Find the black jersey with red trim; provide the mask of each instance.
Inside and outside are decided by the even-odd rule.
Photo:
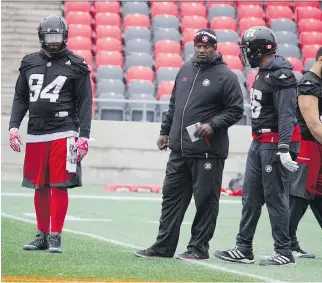
[[[284,57],[276,55],[268,64],[260,68],[250,91],[251,102],[252,128],[253,136],[259,138],[257,139],[263,142],[262,135],[266,137],[270,135],[272,136],[272,142],[277,142],[274,137],[278,136],[278,148],[288,150],[291,141],[298,141],[292,138],[293,132],[297,125],[296,114],[296,97],[297,81],[292,71],[293,67]]]
[[[298,96],[303,95],[310,95],[314,96],[318,98],[319,115],[321,122],[322,120],[322,78],[318,77],[314,72],[308,71],[303,76],[300,80],[298,86]],[[306,140],[315,141],[317,142],[315,138],[313,136],[308,128],[299,108],[298,106],[297,108],[297,112],[298,122],[300,126],[301,130],[302,139]]]
[[[77,131],[81,137],[89,137],[90,133],[92,110],[92,93],[88,66],[85,60],[81,57],[76,55],[71,51],[66,49],[53,57],[48,57],[42,48],[40,51],[27,55],[23,58],[19,69],[20,73],[16,83],[15,91],[9,128],[19,128],[22,120],[29,109],[29,117],[27,133],[31,135],[41,135],[50,134],[68,131]]]

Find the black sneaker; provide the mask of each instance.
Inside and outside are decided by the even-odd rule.
[[[237,247],[239,246],[236,246],[232,249],[231,249],[223,251],[218,251],[218,249],[215,253],[215,257],[222,260],[227,261],[240,263],[244,263],[249,264],[254,263],[254,256],[252,252],[243,252]]]
[[[163,255],[156,252],[150,248],[148,248],[146,249],[140,250],[135,252],[135,254],[137,257],[148,258],[163,257],[167,257]]]
[[[34,239],[28,244],[23,246],[23,249],[28,251],[35,250],[44,250],[48,249],[48,243],[47,236],[48,238],[48,233],[45,233],[39,230],[37,230],[37,233]]]
[[[314,254],[307,252],[304,251],[300,248],[299,248],[295,250],[292,250],[292,253],[295,258],[315,258],[316,256]]]
[[[181,254],[177,254],[175,257],[176,259],[187,260],[209,260],[209,256],[200,256],[195,253],[194,253],[191,251],[187,251]]]
[[[265,257],[264,257],[260,259],[259,265],[276,265],[280,266],[282,265],[291,266],[295,266],[296,264],[293,255],[288,256],[282,255],[276,252],[271,256]]]
[[[48,237],[49,248],[49,252],[52,253],[60,253],[62,252],[61,245],[61,235],[58,233],[50,233]]]

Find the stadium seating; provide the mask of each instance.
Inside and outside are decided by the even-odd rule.
[[[312,66],[316,51],[322,44],[322,15],[320,1],[291,1],[275,0],[251,1],[241,0],[219,1],[173,1],[167,2],[153,1],[101,2],[93,1],[65,2],[63,11],[69,26],[69,48],[85,59],[92,71],[92,87],[96,92],[94,96],[108,100],[117,98],[124,102],[96,103],[99,118],[110,120],[129,120],[141,121],[143,116],[141,104],[128,105],[126,101],[130,98],[136,100],[169,101],[176,76],[183,63],[191,58],[194,52],[193,39],[197,30],[203,28],[211,28],[217,33],[218,49],[228,66],[237,76],[243,91],[245,103],[249,100],[248,91],[258,71],[244,69],[238,57],[240,53],[239,44],[240,38],[245,30],[253,26],[268,26],[275,32],[278,43],[278,53],[286,57],[294,67],[293,71],[298,80]],[[160,121],[168,108],[168,105],[152,106],[152,102],[147,116],[148,121]],[[249,119],[247,112],[241,123],[247,123]]]

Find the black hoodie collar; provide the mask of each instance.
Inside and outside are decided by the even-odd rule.
[[[208,61],[206,61],[206,62],[202,60],[195,55],[191,58],[192,61],[194,65],[198,68],[199,68],[203,69],[208,67],[212,65],[226,64],[223,60],[222,56],[221,54],[216,52],[212,58]]]
[[[44,49],[41,49],[40,52],[41,56],[46,60],[54,60],[64,57],[64,56],[69,54],[72,53],[71,51],[66,48],[67,49],[65,49],[54,56],[52,57],[47,56],[47,54],[46,54]]]

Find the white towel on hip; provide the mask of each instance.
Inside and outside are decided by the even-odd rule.
[[[68,173],[76,173],[76,171],[77,165],[75,160],[76,156],[76,151],[73,151],[73,149],[75,145],[75,137],[68,137],[67,140],[67,147],[66,164],[66,169]]]

